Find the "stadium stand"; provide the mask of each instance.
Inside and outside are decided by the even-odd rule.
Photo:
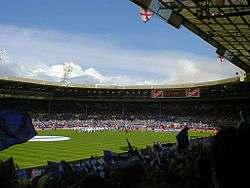
[[[123,129],[126,123],[126,129],[137,130],[141,125],[152,130],[175,128],[179,130],[187,125],[191,128],[196,129],[203,128],[207,129],[224,126],[234,128],[240,122],[239,110],[249,111],[249,82],[235,81],[231,83],[224,82],[217,84],[186,87],[133,89],[129,88],[90,88],[78,86],[70,87],[39,82],[33,83],[7,79],[2,79],[0,83],[1,87],[1,108],[16,103],[29,111],[36,129],[72,128],[87,125],[91,127],[104,127],[110,129],[118,128]],[[213,147],[213,141],[209,138],[190,140],[188,148],[181,151],[178,150],[178,144],[157,143],[145,149],[139,150],[130,150],[126,153],[119,154],[104,150],[104,157],[92,158],[68,163],[64,162],[48,162],[48,166],[24,169],[15,168],[12,160],[2,161],[0,167],[1,171],[9,172],[0,175],[1,187],[94,187],[178,187],[211,187],[215,184],[225,184],[221,170],[227,165],[220,160],[229,160],[226,155],[218,154],[221,146],[217,144]],[[219,171],[214,178],[213,160],[210,156],[211,151],[215,156],[220,155],[221,159],[217,157],[218,161],[214,161],[215,169]],[[174,128],[166,122],[175,122]],[[238,153],[244,154],[244,151],[237,150]],[[241,144],[242,140],[238,140],[237,144]],[[216,138],[215,143],[221,142]],[[217,136],[219,140],[224,138]]]

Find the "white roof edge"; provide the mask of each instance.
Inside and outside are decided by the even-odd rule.
[[[0,74],[0,81],[10,81],[21,82],[25,83],[38,84],[52,86],[64,87],[75,88],[81,88],[92,89],[90,88],[97,89],[168,89],[189,88],[200,87],[216,85],[240,81],[240,76],[224,79],[212,81],[195,83],[176,84],[156,85],[117,85],[97,84],[77,84],[71,83],[68,85],[64,84],[66,83],[42,80],[38,80],[26,78],[1,76]]]

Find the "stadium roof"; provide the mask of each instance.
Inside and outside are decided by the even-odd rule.
[[[250,95],[250,82],[240,82],[239,78],[235,78],[191,85],[172,85],[172,87],[161,86],[152,86],[148,85],[140,86],[129,86],[123,87],[119,86],[87,85],[82,84],[66,85],[62,83],[33,80],[29,79],[0,77],[0,98],[18,98],[25,99],[48,100],[83,101],[144,101],[172,100],[214,100],[249,99]],[[189,93],[198,92],[199,94],[193,97],[187,96],[187,92]],[[152,96],[159,93],[164,94],[160,98]]]
[[[207,82],[193,83],[180,84],[170,85],[129,85],[125,86],[121,85],[115,85],[93,84],[76,84],[72,83],[56,82],[41,80],[30,79],[26,78],[14,77],[0,76],[0,91],[8,89],[9,86],[12,85],[20,86],[25,85],[29,85],[30,88],[37,86],[46,87],[62,87],[66,88],[87,89],[122,89],[126,90],[133,89],[170,89],[187,88],[191,88],[204,87],[218,85],[230,83],[236,83],[241,81],[241,76],[233,77],[231,78],[212,81]]]
[[[145,9],[149,9],[156,14],[162,19],[177,28],[183,25],[190,30],[216,48],[219,55],[227,59],[237,66],[243,69],[247,73],[247,77],[249,80],[250,70],[250,0],[130,0]]]

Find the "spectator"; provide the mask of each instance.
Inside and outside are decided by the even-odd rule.
[[[112,185],[111,184],[106,182],[104,179],[99,176],[91,175],[88,176],[84,179],[81,181],[79,188],[112,188]]]
[[[214,173],[214,178],[215,184],[219,184],[219,187],[223,188],[226,187],[244,187],[249,184],[249,180],[248,173],[250,165],[250,154],[248,150],[250,141],[250,127],[244,127],[239,129],[233,128],[225,128],[219,131],[219,133],[215,136],[214,141],[212,146],[212,150]]]

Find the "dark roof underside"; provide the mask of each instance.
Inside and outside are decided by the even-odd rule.
[[[179,28],[181,24],[196,34],[215,47],[219,55],[223,56],[237,66],[245,70],[249,75],[250,71],[250,0],[130,0],[145,9],[149,9],[157,14],[158,16],[172,25]],[[171,19],[169,18],[164,10],[170,10],[173,12]],[[157,9],[157,4],[161,7]]]

